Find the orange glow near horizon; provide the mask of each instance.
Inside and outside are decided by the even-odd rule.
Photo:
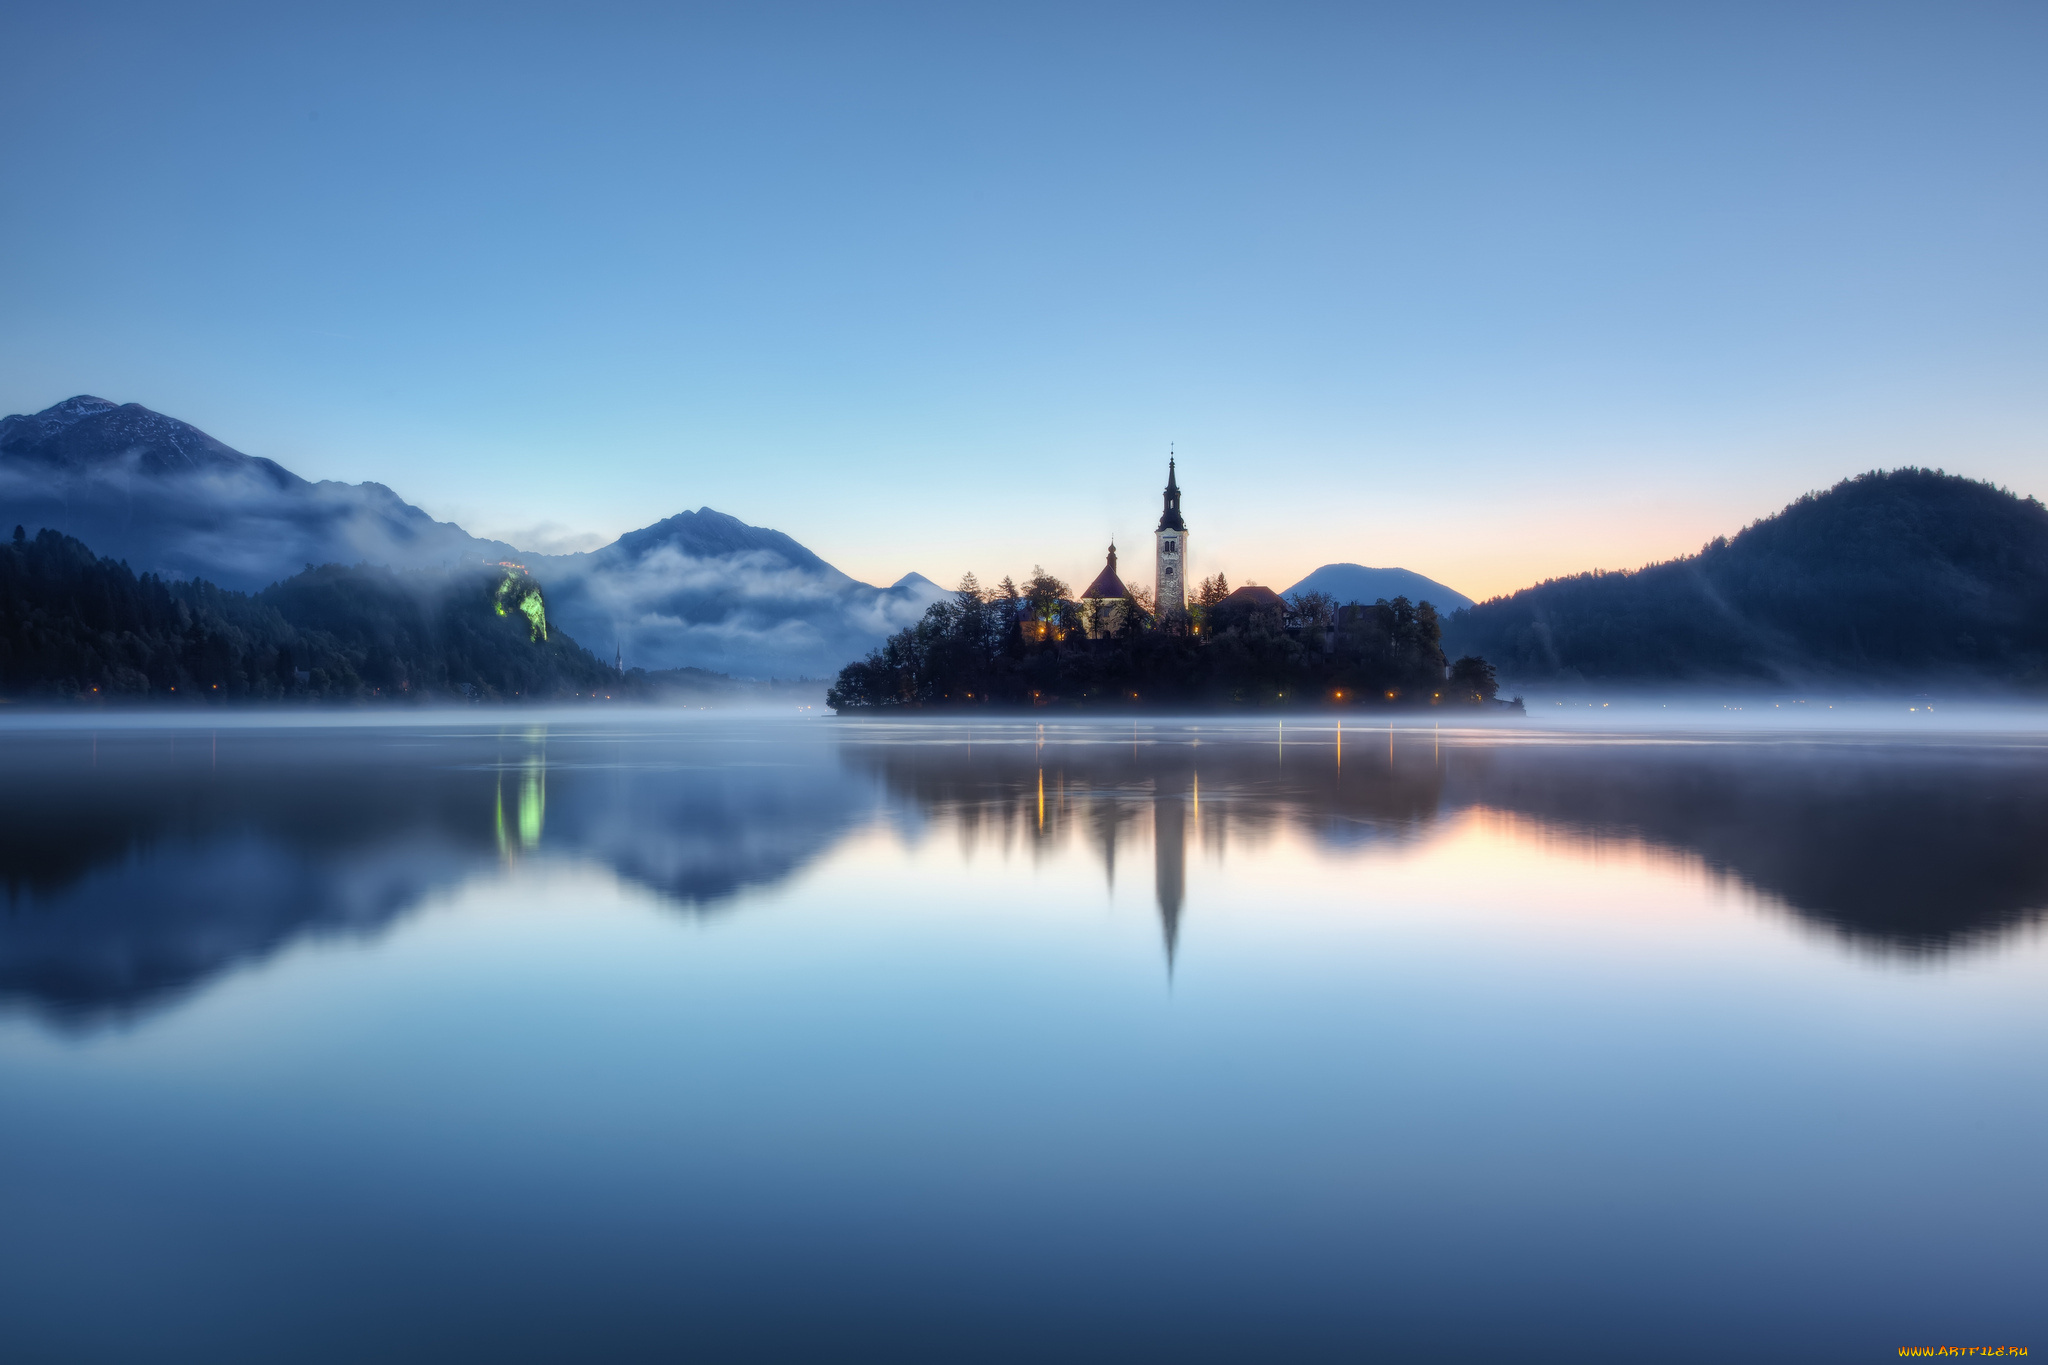
[[[1534,481],[1494,503],[1459,503],[1454,519],[1440,498],[1416,496],[1389,505],[1379,519],[1359,527],[1333,518],[1329,526],[1304,528],[1255,498],[1241,498],[1231,489],[1187,486],[1189,518],[1201,511],[1214,514],[1202,551],[1204,573],[1223,572],[1234,585],[1265,584],[1283,590],[1328,563],[1407,568],[1480,602],[1552,579],[1590,571],[1632,570],[1694,553],[1715,536],[1730,536],[1797,499],[1876,464],[1829,454],[1825,469],[1785,470],[1769,484],[1727,484],[1699,477],[1680,487],[1621,480],[1589,498],[1578,485],[1565,490]],[[984,582],[998,581],[1009,564],[1072,560],[1082,565],[1062,576],[1084,583],[1100,568],[1099,549],[1046,544],[1041,535],[1020,533],[1016,541],[972,546],[891,544],[884,564],[871,543],[817,548],[829,561],[866,567],[854,576],[876,583],[893,582],[913,560],[961,566],[925,575],[950,584],[969,568]]]

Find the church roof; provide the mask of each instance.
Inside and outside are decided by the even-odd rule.
[[[1116,572],[1116,551],[1113,543],[1108,550],[1106,566],[1090,585],[1081,594],[1081,599],[1120,599],[1129,594]]]
[[[1246,585],[1230,593],[1217,606],[1222,607],[1250,607],[1287,609],[1287,604],[1280,594],[1268,587],[1257,585]]]

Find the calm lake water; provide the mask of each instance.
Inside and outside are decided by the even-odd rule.
[[[0,833],[0,1357],[12,1361],[895,1360],[1871,1360],[1913,1343],[2048,1347],[2048,732],[1563,731],[1532,721],[1484,731],[1181,722],[948,725],[699,716],[491,716],[410,723],[4,731]]]

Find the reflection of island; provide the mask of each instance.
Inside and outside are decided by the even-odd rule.
[[[962,834],[1040,853],[1085,846],[1112,881],[1148,851],[1168,970],[1181,943],[1192,846],[1219,858],[1292,832],[1331,848],[1427,838],[1447,817],[1475,807],[1514,812],[1568,841],[1626,840],[1682,851],[1858,943],[1936,952],[2038,920],[2048,899],[2048,780],[2033,750],[1877,745],[1523,743],[1504,736],[1438,745],[1427,733],[1317,729],[1055,726],[1044,740],[1034,725],[836,725],[829,730],[662,729],[646,735],[376,731],[194,735],[9,736],[0,795],[0,997],[69,1024],[121,1019],[310,937],[377,933],[433,896],[521,858],[591,861],[681,907],[703,910],[790,876],[891,803],[905,816],[944,819]]]
[[[1356,730],[1347,767],[1333,730],[1316,730],[1306,744],[1291,742],[1279,726],[1249,730],[1211,723],[1199,731],[1186,727],[1054,726],[1048,739],[1035,726],[977,727],[974,743],[906,739],[895,729],[850,733],[844,749],[849,764],[879,774],[893,797],[954,822],[971,838],[986,835],[1048,851],[1078,839],[1093,849],[1113,887],[1119,851],[1149,826],[1153,859],[1153,886],[1169,972],[1178,946],[1187,882],[1187,849],[1191,825],[1211,853],[1265,844],[1292,823],[1325,842],[1344,845],[1418,837],[1444,809],[1442,768],[1428,744],[1388,746],[1384,730]]]
[[[10,737],[0,833],[0,873],[8,893],[0,930],[0,996],[63,1022],[84,1024],[131,1015],[307,937],[375,934],[434,895],[521,856],[588,858],[682,906],[701,909],[791,874],[871,810],[873,796],[817,743],[753,753],[727,742],[707,749],[674,734],[656,740],[550,736],[523,728],[500,735],[333,734],[178,735]]]
[[[1266,840],[1285,823],[1330,846],[1423,836],[1446,815],[1480,806],[1532,817],[1566,839],[1635,841],[1681,851],[1855,941],[1909,951],[1941,951],[2036,921],[2048,906],[2048,780],[2035,749],[1878,744],[1518,742],[1512,735],[1442,743],[1428,731],[1307,729],[1205,727],[1165,726],[1131,732],[1067,725],[1045,739],[1032,727],[979,727],[976,744],[850,742],[848,761],[879,773],[897,797],[976,829],[1021,833],[1046,846],[1085,836],[1114,880],[1118,846],[1149,812],[1155,862],[1155,890],[1169,965],[1179,941],[1190,823],[1210,851]]]

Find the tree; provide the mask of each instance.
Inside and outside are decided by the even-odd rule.
[[[1129,640],[1139,638],[1150,626],[1150,614],[1145,603],[1136,590],[1127,588],[1125,595],[1117,605],[1113,630],[1104,633],[1113,633],[1116,639]]]
[[[1061,639],[1078,639],[1085,636],[1087,625],[1085,608],[1079,602],[1068,598],[1059,603],[1055,620],[1056,629]]]
[[[1336,602],[1329,594],[1312,591],[1298,594],[1289,599],[1295,618],[1301,625],[1318,629],[1334,625],[1336,620]]]
[[[1467,655],[1458,659],[1451,667],[1446,690],[1455,695],[1456,699],[1477,702],[1489,702],[1496,698],[1498,687],[1495,669],[1489,662],[1479,656]]]
[[[1030,600],[1033,612],[1037,619],[1044,622],[1054,621],[1062,602],[1070,597],[1072,591],[1067,583],[1046,572],[1042,566],[1034,565],[1033,576],[1024,587],[1024,595]]]

